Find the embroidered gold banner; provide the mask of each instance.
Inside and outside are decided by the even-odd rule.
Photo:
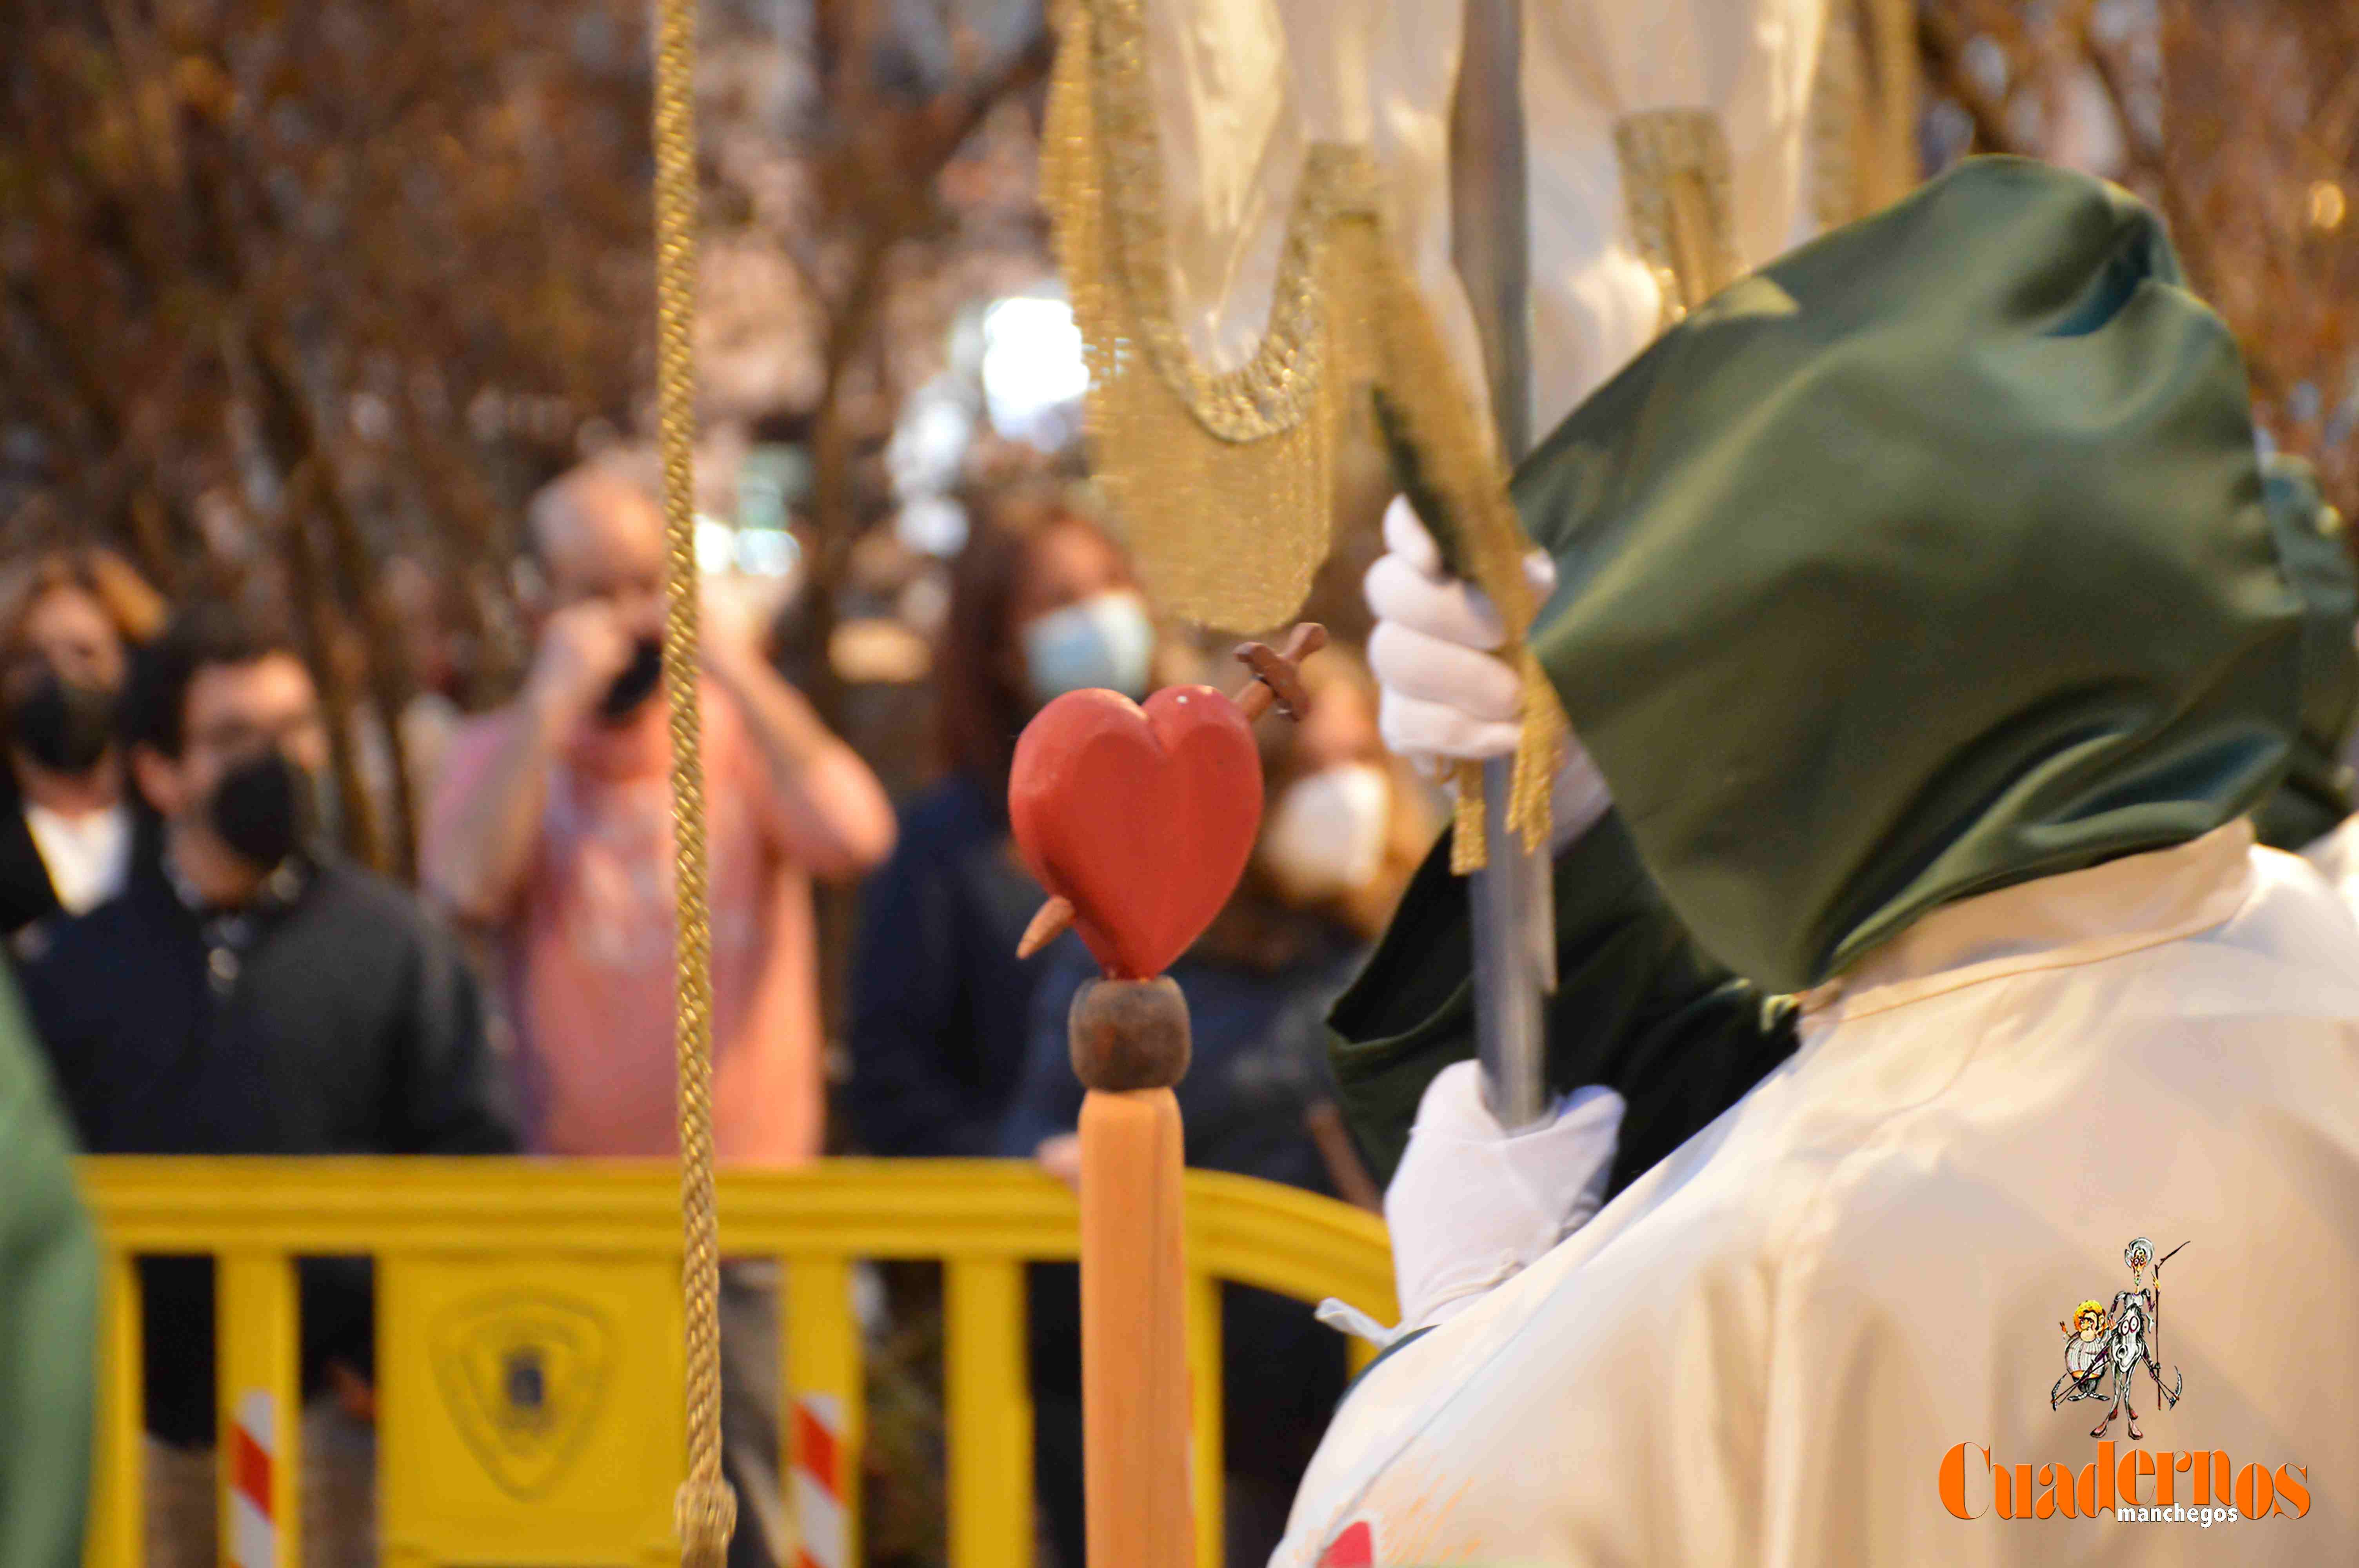
[[[1218,372],[1197,357],[1175,317],[1163,164],[1147,81],[1142,0],[1061,0],[1042,185],[1090,365],[1089,427],[1093,467],[1126,528],[1144,580],[1170,611],[1212,628],[1264,632],[1295,613],[1328,549],[1338,426],[1348,411],[1381,404],[1387,436],[1417,469],[1426,516],[1453,567],[1493,598],[1516,648],[1521,648],[1538,606],[1520,564],[1529,546],[1510,502],[1496,442],[1409,270],[1389,241],[1377,199],[1378,171],[1365,146],[1314,143],[1302,162],[1265,330],[1239,369]],[[1508,825],[1536,849],[1549,840],[1549,794],[1565,724],[1551,687],[1527,659],[1526,712]],[[1483,863],[1479,791],[1462,781],[1458,867]]]

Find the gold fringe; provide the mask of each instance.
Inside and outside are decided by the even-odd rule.
[[[1527,635],[1539,606],[1523,565],[1530,546],[1506,491],[1506,475],[1489,424],[1480,416],[1419,289],[1393,248],[1371,232],[1364,259],[1375,301],[1381,382],[1409,444],[1419,454],[1423,476],[1454,519],[1462,557],[1459,567],[1496,606],[1521,668],[1524,709],[1506,824],[1532,852],[1544,850],[1549,837],[1549,793],[1561,752],[1565,724],[1551,682],[1528,647]],[[1487,848],[1483,832],[1480,767],[1459,769],[1459,835],[1453,848],[1453,868],[1470,871],[1486,863]]]
[[[1868,65],[1856,0],[1833,0],[1827,9],[1820,51],[1820,63],[1813,81],[1805,136],[1809,163],[1805,175],[1813,219],[1821,230],[1836,228],[1864,215],[1875,205],[1865,195],[1866,174],[1873,150],[1863,146],[1872,135],[1866,98]]]
[[[1269,327],[1243,370],[1215,374],[1190,356],[1171,311],[1169,274],[1162,224],[1163,183],[1141,59],[1143,25],[1136,0],[1063,0],[1043,163],[1043,190],[1089,362],[1088,432],[1097,474],[1127,534],[1143,579],[1168,609],[1190,622],[1245,633],[1274,627],[1298,610],[1329,545],[1334,433],[1348,377],[1325,373],[1336,341],[1332,306],[1353,283],[1336,273],[1325,237],[1341,214],[1373,211],[1374,167],[1361,149],[1317,147],[1306,161],[1284,249]]]
[[[1380,387],[1436,496],[1451,511],[1466,575],[1494,600],[1524,666],[1526,706],[1507,825],[1536,850],[1549,840],[1549,795],[1565,727],[1552,687],[1524,643],[1538,607],[1522,567],[1529,545],[1510,501],[1494,432],[1466,387],[1419,288],[1384,232],[1375,161],[1365,148],[1322,144],[1309,149],[1288,229],[1267,328],[1244,369],[1217,374],[1195,360],[1172,316],[1161,160],[1146,83],[1141,0],[1060,0],[1060,50],[1051,85],[1042,187],[1092,373],[1087,424],[1095,470],[1121,516],[1147,586],[1178,615],[1215,628],[1247,633],[1275,626],[1296,612],[1328,547],[1338,421]],[[1461,769],[1457,869],[1484,864],[1480,768]]]
[[[1739,276],[1742,269],[1734,237],[1731,156],[1723,125],[1713,111],[1672,107],[1623,115],[1614,129],[1629,222],[1636,246],[1656,279],[1662,300],[1658,330],[1666,330]]]
[[[1451,771],[1455,793],[1451,864],[1453,873],[1462,875],[1482,868],[1486,863],[1485,806],[1483,791],[1483,768],[1480,762],[1461,762]]]

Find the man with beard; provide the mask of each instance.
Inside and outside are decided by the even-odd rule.
[[[495,1092],[477,990],[454,942],[407,892],[338,858],[318,840],[315,802],[329,751],[325,721],[312,680],[287,635],[228,604],[204,603],[186,611],[145,655],[127,698],[125,732],[133,780],[163,825],[161,856],[136,871],[123,896],[55,927],[42,952],[22,967],[27,1004],[86,1150],[100,1153],[294,1155],[507,1152],[513,1139]],[[143,1259],[149,1563],[211,1563],[215,1532],[213,1288],[209,1259]],[[371,1286],[364,1261],[312,1260],[301,1265],[307,1560],[315,1564],[373,1559],[368,1489],[374,1460],[367,1382],[372,1358]]]
[[[614,470],[590,466],[559,480],[535,499],[527,518],[527,605],[539,622],[535,662],[515,702],[462,726],[449,742],[425,837],[424,874],[436,895],[499,946],[517,1048],[527,1141],[535,1152],[587,1157],[671,1157],[676,1153],[674,893],[669,713],[659,689],[665,543],[661,515],[645,490]],[[810,877],[850,880],[879,862],[891,848],[895,819],[875,775],[762,661],[749,638],[716,624],[701,638],[716,1150],[723,1163],[783,1166],[809,1162],[821,1152],[824,1102]],[[742,1508],[732,1563],[765,1564],[784,1541],[776,1441],[775,1271],[764,1263],[724,1266],[723,1281],[723,1439]]]

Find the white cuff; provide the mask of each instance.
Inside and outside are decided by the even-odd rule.
[[[1550,801],[1551,854],[1558,854],[1576,841],[1604,816],[1614,802],[1609,785],[1578,737],[1568,731],[1564,737],[1565,755],[1552,784]]]
[[[1374,1345],[1380,1350],[1388,1348],[1406,1332],[1402,1326],[1386,1327],[1363,1310],[1337,1298],[1329,1297],[1318,1303],[1314,1314],[1318,1322],[1337,1331]]]

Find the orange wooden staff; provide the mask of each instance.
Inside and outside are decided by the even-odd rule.
[[[1184,1287],[1181,1121],[1173,1089],[1187,1069],[1190,1048],[1187,1003],[1170,978],[1092,981],[1077,998],[1071,1017],[1071,1059],[1087,1090],[1080,1119],[1083,1434],[1088,1568],[1192,1568],[1194,1554]]]
[[[1169,977],[1093,979],[1079,991],[1069,1017],[1071,1065],[1087,1091],[1080,1120],[1083,1428],[1088,1568],[1193,1568],[1195,1527],[1191,1502],[1190,1397],[1186,1349],[1181,1118],[1173,1091],[1190,1065],[1190,1036],[1186,1000]],[[1283,652],[1251,643],[1237,652],[1256,677],[1235,701],[1248,723],[1275,707],[1299,719],[1308,707],[1298,665],[1326,641],[1321,627],[1297,626]],[[1021,952],[1029,955],[1075,921],[1075,906],[1061,896],[1051,898],[1027,929]]]

